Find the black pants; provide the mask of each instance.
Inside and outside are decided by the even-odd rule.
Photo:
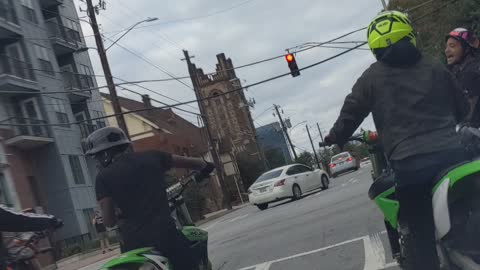
[[[392,165],[396,175],[396,194],[400,204],[400,212],[399,220],[402,231],[405,235],[403,245],[406,250],[406,257],[404,269],[411,270],[424,269],[435,270],[439,270],[439,261],[436,249],[435,228],[433,216],[432,199],[432,189],[434,185],[435,178],[442,170],[467,159],[466,152],[462,149],[454,150],[414,156],[398,161],[392,161]]]
[[[163,256],[167,257],[172,264],[175,270],[193,270],[198,269],[199,255],[190,248],[190,243],[182,233],[176,229],[175,224],[170,220],[170,216],[166,217],[160,217],[152,218],[151,222],[142,226],[133,226],[125,222],[120,229],[121,236],[124,242],[124,248],[126,252],[134,249],[146,247],[154,247],[161,252]]]

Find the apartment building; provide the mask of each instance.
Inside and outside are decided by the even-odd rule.
[[[105,120],[88,121],[88,119],[104,115],[101,97],[98,90],[88,90],[97,86],[81,29],[79,23],[79,19],[73,0],[0,0],[0,174],[0,202],[19,209],[26,208],[35,208],[58,216],[64,220],[65,226],[55,235],[59,239],[74,242],[82,238],[90,238],[93,231],[91,220],[96,203],[94,188],[95,165],[84,157],[80,141],[97,128],[105,126]],[[82,120],[86,121],[79,125],[70,123]]]

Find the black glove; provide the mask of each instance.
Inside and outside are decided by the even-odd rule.
[[[198,177],[199,179],[208,178],[210,174],[211,173],[212,173],[215,168],[216,168],[214,164],[209,162],[206,162],[206,166],[201,170]]]
[[[324,139],[325,144],[328,146],[330,146],[337,143],[335,134],[331,133],[329,133]]]
[[[61,228],[64,224],[63,220],[55,217],[51,220],[50,225],[53,229],[57,229]]]

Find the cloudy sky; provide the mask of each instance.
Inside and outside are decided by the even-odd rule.
[[[112,0],[107,2],[107,7],[98,17],[102,32],[113,39],[119,36],[118,32],[148,17],[157,17],[158,21],[141,24],[118,43],[148,60],[150,64],[117,45],[107,51],[113,75],[127,81],[169,78],[161,69],[177,76],[187,75],[187,68],[183,58],[182,48],[189,50],[195,64],[206,72],[213,72],[216,62],[216,55],[223,52],[238,66],[282,54],[288,48],[308,42],[324,41],[365,26],[382,8],[380,0],[338,0],[334,1],[320,0],[298,0],[294,1],[276,0],[140,0],[134,1]],[[245,95],[256,100],[255,108],[251,110],[256,127],[276,121],[271,108],[274,103],[282,106],[285,118],[290,118],[293,125],[305,121],[312,127],[311,133],[316,145],[319,140],[316,125],[318,121],[324,131],[329,130],[338,115],[344,98],[358,77],[375,59],[369,51],[358,50],[346,54],[326,63],[302,72],[300,77],[293,78],[289,76],[264,84],[249,88]],[[284,58],[237,70],[237,75],[245,85],[287,72],[288,68]],[[193,91],[177,81],[142,84],[148,88],[177,100],[183,101],[195,99]],[[342,51],[338,49],[317,48],[295,55],[300,68],[319,61]],[[311,149],[303,123],[290,131],[294,144],[303,149]],[[88,46],[95,47],[90,25],[84,22],[82,26]],[[96,50],[89,50],[96,74],[103,74]],[[152,98],[170,104],[176,102],[131,85],[132,90],[150,94]],[[366,40],[366,35],[363,31],[343,39],[343,41]],[[118,89],[120,95],[139,100],[140,96]],[[181,117],[197,122],[194,116],[180,112]],[[368,120],[361,126],[372,129],[372,120]],[[198,111],[190,106],[183,109]],[[76,1],[84,10],[85,4]],[[105,85],[100,77],[98,85]],[[105,43],[107,47],[110,43],[107,38]],[[189,80],[184,81],[191,86]]]

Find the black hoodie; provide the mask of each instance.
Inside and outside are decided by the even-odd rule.
[[[331,131],[339,144],[345,143],[347,139],[359,126],[367,115],[371,112],[387,156],[392,160],[401,160],[416,155],[448,150],[460,147],[459,140],[455,131],[456,124],[463,120],[467,112],[466,99],[451,73],[440,63],[435,63],[425,57],[409,42],[404,40],[397,43],[389,48],[379,52],[377,56],[380,60],[370,66],[357,81],[353,87],[352,91],[346,98],[339,117]]]
[[[466,59],[462,63],[458,65],[450,66],[451,71],[452,71],[457,79],[463,90],[467,92],[470,99],[478,98],[480,95],[480,57],[478,54],[473,56]],[[467,121],[469,125],[476,128],[480,128],[480,102],[477,101],[471,113],[470,117]]]

